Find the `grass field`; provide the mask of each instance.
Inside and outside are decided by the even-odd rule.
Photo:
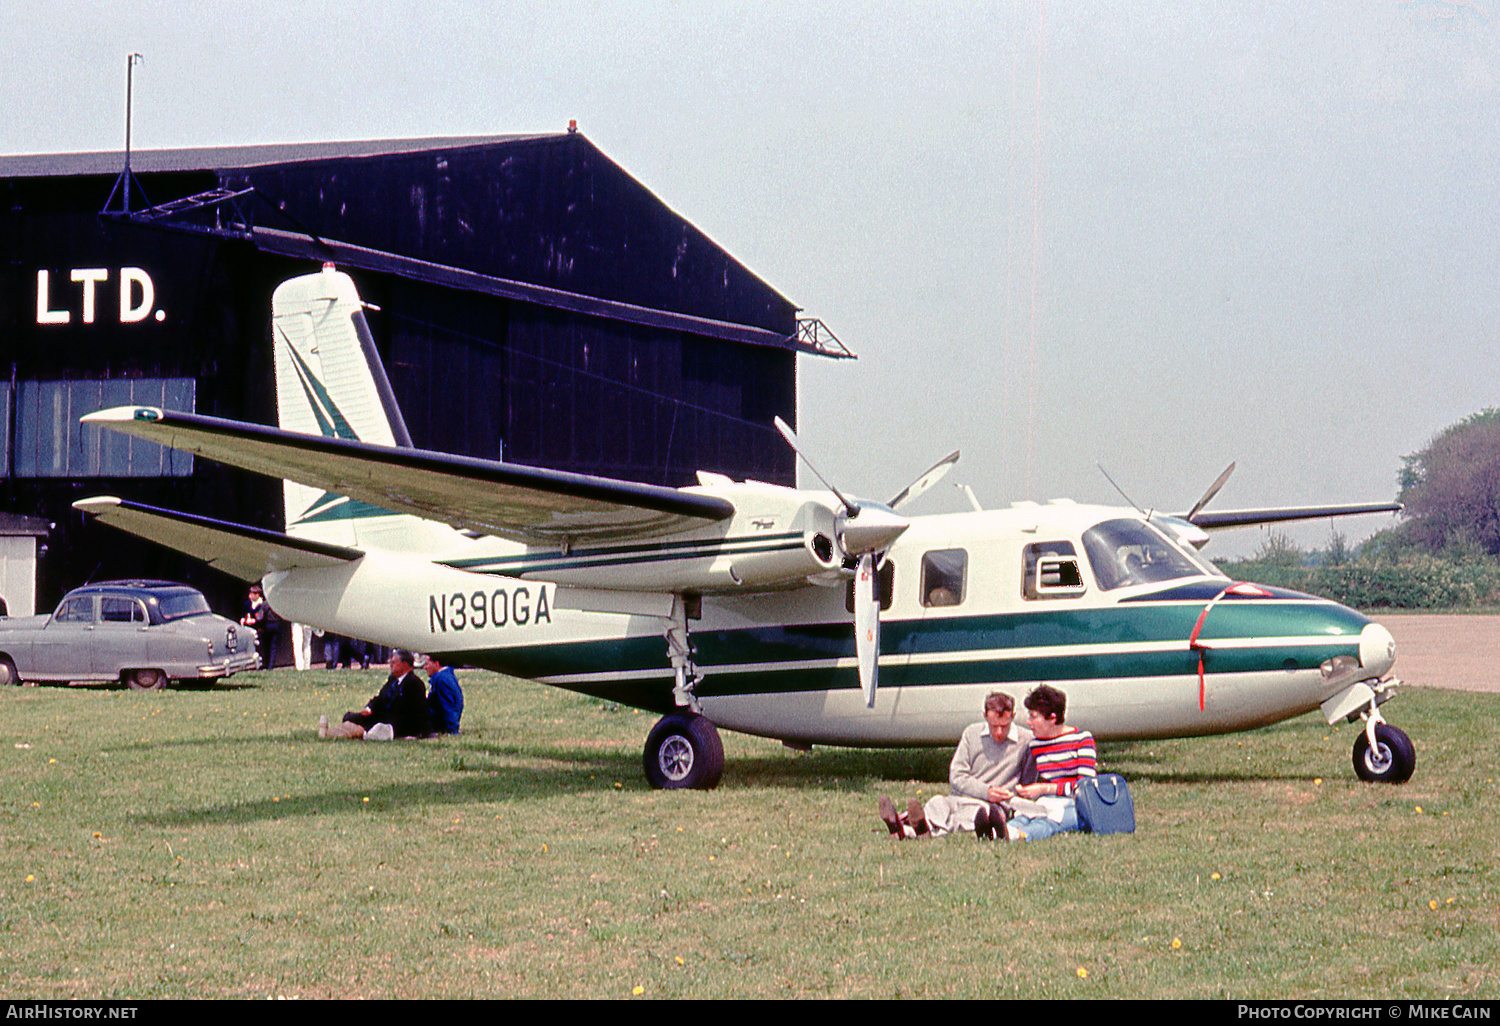
[[[875,816],[876,798],[946,791],[947,752],[787,751],[776,743],[726,734],[726,783],[714,793],[652,792],[642,780],[639,749],[653,717],[486,673],[462,673],[468,705],[462,737],[423,742],[319,742],[314,718],[361,706],[384,678],[372,671],[245,674],[212,689],[143,693],[97,688],[7,688],[0,692],[5,787],[0,802],[0,977],[5,997],[869,997],[1500,997],[1500,696],[1412,690],[1384,709],[1417,743],[1416,777],[1396,789],[1357,783],[1348,762],[1354,727],[1327,728],[1315,715],[1248,735],[1103,746],[1102,762],[1131,780],[1140,828],[1131,836],[1064,836],[1030,846],[983,844],[970,837],[895,843]]]

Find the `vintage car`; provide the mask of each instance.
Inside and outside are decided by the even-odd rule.
[[[136,690],[159,690],[170,680],[196,680],[207,682],[261,665],[254,631],[213,613],[201,592],[186,585],[154,580],[124,580],[89,584],[67,593],[52,615],[0,618],[0,684],[48,681],[94,682],[123,681]]]

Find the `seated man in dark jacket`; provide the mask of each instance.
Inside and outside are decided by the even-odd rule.
[[[320,719],[319,736],[332,738],[361,738],[377,723],[390,723],[395,737],[423,737],[431,732],[425,684],[413,671],[413,655],[405,649],[394,649],[390,661],[391,675],[378,693],[362,711],[345,713],[342,723],[329,727],[325,717]]]

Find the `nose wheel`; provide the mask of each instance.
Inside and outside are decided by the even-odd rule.
[[[703,716],[687,712],[679,712],[663,717],[647,736],[643,756],[643,767],[649,783],[657,789],[676,789],[687,788],[709,790],[717,786],[722,776],[724,760],[722,742],[714,725]]]
[[[1357,776],[1367,782],[1399,784],[1407,781],[1414,772],[1416,759],[1413,745],[1406,733],[1386,723],[1377,723],[1375,727],[1373,745],[1368,731],[1361,731],[1355,741],[1352,754],[1353,766]]]

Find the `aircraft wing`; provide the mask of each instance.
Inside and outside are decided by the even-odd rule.
[[[532,544],[566,544],[582,539],[598,541],[668,534],[732,517],[735,506],[723,498],[663,487],[409,448],[379,445],[148,407],[128,406],[88,414],[82,421],[280,479],[287,479],[387,509]]]
[[[283,533],[150,506],[111,497],[96,497],[76,501],[73,506],[114,527],[185,552],[244,581],[259,581],[266,573],[302,567],[326,567],[360,558],[364,553],[358,549],[288,536]]]
[[[1219,511],[1215,512],[1200,510],[1191,514],[1179,514],[1178,517],[1208,531],[1263,524],[1362,514],[1401,511],[1404,507],[1399,503],[1373,503]]]

